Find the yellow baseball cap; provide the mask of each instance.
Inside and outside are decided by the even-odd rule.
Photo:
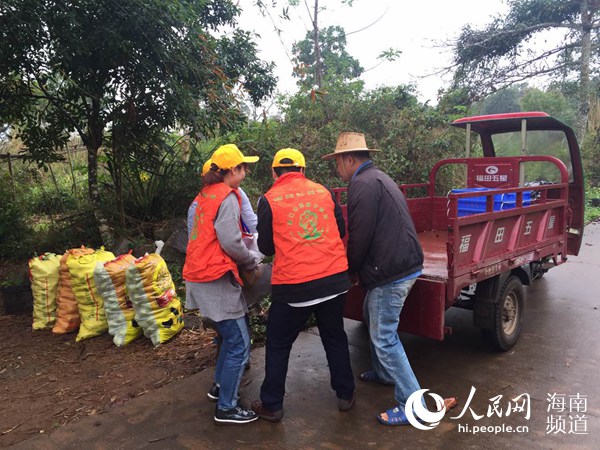
[[[306,168],[305,159],[302,153],[296,149],[290,148],[286,148],[278,151],[275,155],[272,165],[273,168],[280,167],[299,167]]]
[[[201,176],[205,176],[207,174],[210,169],[212,162],[211,158],[210,160],[209,158],[204,164],[202,170]]]
[[[227,144],[219,147],[212,155],[211,160],[219,169],[228,170],[233,168],[243,163],[254,163],[259,160],[259,156],[244,156],[235,144]]]

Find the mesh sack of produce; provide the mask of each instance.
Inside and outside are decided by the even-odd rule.
[[[106,262],[115,259],[114,253],[105,251],[103,248],[87,254],[73,254],[67,260],[67,264],[71,278],[71,283],[74,295],[77,301],[81,322],[76,341],[90,338],[101,335],[108,330],[108,325],[104,309],[104,302],[97,289],[94,278],[94,270],[98,262]]]
[[[73,256],[87,255],[95,253],[93,249],[82,246],[81,248],[75,248],[67,250],[60,260],[60,264],[59,275],[60,279],[59,284],[59,293],[57,299],[57,314],[56,323],[52,330],[55,334],[63,334],[75,331],[80,327],[80,320],[78,304],[72,289],[71,278],[67,264],[67,260]]]
[[[61,255],[46,252],[39,256],[30,259],[28,263],[33,299],[33,330],[51,329],[55,325],[56,321],[57,298],[59,290],[59,272]]]
[[[113,343],[119,347],[128,344],[137,338],[142,335],[142,329],[135,319],[135,312],[132,304],[127,294],[125,280],[127,267],[134,262],[135,257],[130,254],[119,255],[116,259],[104,263],[98,262],[94,271],[94,277],[97,289],[104,302],[104,306],[108,325],[108,333],[113,336]]]
[[[135,316],[138,323],[144,330],[144,335],[149,338],[155,346],[167,341],[176,335],[183,327],[183,320],[181,302],[177,296],[172,278],[165,262],[160,255],[153,253],[137,259],[132,266],[128,267],[126,277],[127,290],[135,310]]]

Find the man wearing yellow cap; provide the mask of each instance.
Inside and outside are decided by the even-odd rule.
[[[242,408],[238,403],[238,392],[242,374],[249,357],[250,345],[249,332],[245,317],[248,310],[242,289],[243,284],[239,271],[255,269],[259,261],[257,256],[250,252],[242,241],[242,232],[240,224],[241,200],[238,189],[246,173],[246,164],[256,162],[258,157],[244,156],[234,144],[228,144],[218,148],[213,155],[211,169],[203,178],[203,186],[195,201],[197,205],[188,244],[186,258],[183,270],[183,277],[186,282],[186,307],[198,308],[204,316],[215,322],[218,330],[223,339],[215,368],[214,384],[207,396],[217,401],[214,420],[219,423],[248,423],[259,418],[253,411]]]
[[[305,157],[297,150],[288,148],[277,152],[272,163],[274,184],[258,204],[258,244],[260,251],[266,255],[274,255],[272,278],[272,303],[269,310],[267,326],[265,377],[260,390],[260,400],[253,401],[252,408],[261,418],[275,422],[283,418],[283,403],[290,350],[295,340],[310,316],[314,313],[330,370],[331,384],[337,395],[339,411],[348,411],[354,404],[354,382],[350,362],[347,337],[343,325],[343,311],[346,293],[350,286],[346,254],[342,240],[345,233],[345,226],[341,209],[334,196],[326,187],[305,178]]]

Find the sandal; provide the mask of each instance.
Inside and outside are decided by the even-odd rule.
[[[377,419],[381,424],[389,426],[405,426],[410,424],[406,415],[399,407],[395,407],[381,413],[377,417]]]
[[[372,370],[361,373],[359,376],[360,381],[371,382],[386,385],[394,385],[394,383],[391,383],[384,380],[380,378],[378,374],[373,370]]]
[[[445,413],[457,406],[457,398],[455,397],[449,397],[451,398],[446,398],[443,400],[444,402]]]

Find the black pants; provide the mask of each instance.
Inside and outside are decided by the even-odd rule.
[[[284,303],[272,303],[269,310],[267,330],[265,376],[260,393],[261,400],[266,408],[272,411],[277,411],[283,408],[283,403],[289,358],[292,346],[299,334],[303,329],[310,315],[314,312],[323,346],[325,350],[331,378],[331,386],[339,398],[349,400],[352,396],[355,388],[353,375],[350,361],[347,336],[343,326],[343,311],[345,300],[345,293],[332,299],[315,305],[304,307],[294,307]]]

